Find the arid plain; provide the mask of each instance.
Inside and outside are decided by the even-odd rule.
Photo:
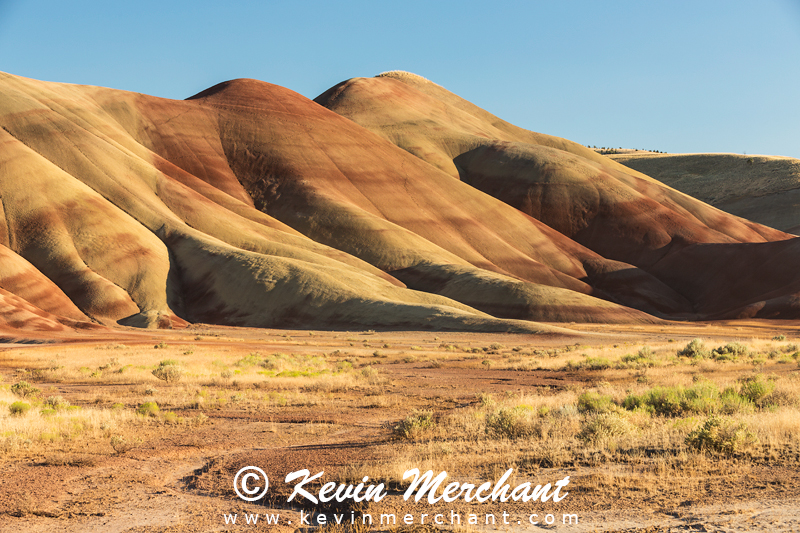
[[[797,160],[756,156],[631,154],[608,157],[567,140],[517,128],[417,75],[394,72],[343,82],[311,101],[281,86],[234,79],[180,102],[97,87],[48,83],[0,73],[0,255],[0,396],[0,529],[12,531],[232,531],[255,526],[226,524],[225,513],[282,513],[282,522],[262,529],[296,531],[302,505],[286,505],[285,473],[305,468],[326,471],[326,480],[356,484],[366,476],[390,489],[381,503],[328,505],[329,513],[420,512],[420,506],[402,500],[402,472],[411,468],[445,470],[457,481],[495,480],[512,467],[515,482],[570,478],[569,496],[559,503],[495,504],[513,520],[488,529],[540,530],[522,521],[533,512],[554,513],[563,531],[796,531],[800,453],[800,248],[792,205]],[[273,488],[260,504],[245,504],[233,493],[233,475],[247,464],[268,470]],[[418,523],[370,529],[431,531],[437,527]],[[472,513],[476,505],[463,503],[427,508]],[[579,516],[578,526],[559,522],[566,513]],[[328,524],[323,530],[369,529]],[[487,529],[486,525],[461,524],[460,530]]]

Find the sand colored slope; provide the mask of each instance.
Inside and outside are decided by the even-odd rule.
[[[549,329],[533,321],[652,322],[658,317],[689,318],[795,314],[796,273],[770,266],[770,282],[747,284],[762,255],[776,253],[790,264],[800,252],[788,235],[723,213],[572,142],[515,128],[426,80],[400,75],[344,83],[319,98],[333,111],[285,88],[252,80],[227,81],[182,102],[102,88],[49,83],[0,74],[0,286],[4,327],[58,328],[95,322],[171,328],[195,321],[258,327],[415,328],[537,332]],[[737,289],[720,295],[721,280],[737,280]]]
[[[785,234],[727,215],[674,190],[647,176],[631,170],[583,146],[561,139],[524,130],[509,124],[423,78],[405,73],[387,73],[375,78],[358,78],[342,83],[319,96],[316,101],[393,141],[399,146],[481,190],[523,211],[604,256],[647,268],[659,261],[674,246],[697,242],[753,242],[789,238]]]
[[[316,101],[365,127],[453,177],[518,209],[604,257],[640,267],[685,298],[693,312],[718,312],[736,305],[739,295],[725,291],[709,301],[701,301],[696,292],[689,289],[694,281],[706,278],[687,265],[681,265],[673,256],[688,247],[694,256],[707,254],[709,249],[695,246],[704,243],[731,244],[713,252],[724,257],[740,243],[760,243],[790,239],[791,235],[730,215],[669,187],[652,178],[569,141],[516,128],[427,80],[407,73],[394,72],[371,78],[356,78],[342,83],[319,96]],[[719,265],[727,273],[745,280],[755,274],[733,263]],[[653,312],[651,308],[626,300],[627,304]],[[665,302],[663,293],[650,301]],[[780,280],[791,281],[792,275],[785,273]]]
[[[3,145],[0,178],[10,241],[17,252],[51,280],[89,316],[117,319],[136,313],[139,309],[128,292],[118,285],[127,285],[146,305],[151,294],[144,286],[158,276],[157,253],[161,252],[161,269],[164,276],[168,267],[166,247],[89,188],[34,152],[4,130],[0,135]]]
[[[46,312],[33,305],[29,302],[10,292],[0,288],[0,332],[13,332],[17,330],[50,331],[65,331],[71,329],[63,323],[61,318]]]
[[[232,325],[259,327],[313,327],[320,324],[328,327],[349,328],[368,319],[375,327],[455,329],[466,328],[479,331],[545,331],[553,329],[527,322],[501,321],[444,297],[400,288],[380,278],[353,270],[349,271],[329,265],[316,265],[234,249],[204,236],[165,232],[163,237],[174,253],[182,284],[187,316],[190,320],[215,323],[222,321]]]
[[[374,78],[356,78],[340,83],[317,97],[315,101],[355,121],[455,177],[459,174],[453,159],[464,151],[464,146],[478,147],[483,139],[513,141],[550,147],[576,154],[586,159],[602,162],[604,157],[594,151],[572,141],[519,128],[497,117],[421,76],[401,71],[385,72]],[[420,129],[428,130],[428,135],[420,135]]]
[[[0,246],[0,287],[48,313],[74,320],[83,321],[89,320],[61,290],[48,278],[27,261],[5,246]]]
[[[316,240],[348,252],[396,276],[401,272],[409,279],[416,279],[409,272],[419,265],[460,265],[468,269],[471,263],[502,272],[497,263],[510,264],[520,276],[539,282],[591,293],[592,287],[541,263],[502,242],[502,237],[469,220],[475,213],[454,209],[442,190],[433,190],[425,181],[439,180],[446,188],[452,182],[400,150],[288,90],[253,80],[239,80],[216,87],[192,99],[203,106],[204,113],[183,112],[166,122],[171,129],[159,131],[175,144],[194,147],[197,135],[183,136],[183,131],[196,132],[204,123],[209,107],[217,109],[223,146],[239,179],[264,210]],[[542,306],[558,306],[557,300],[530,299],[524,307],[502,305],[502,298],[493,305],[496,317],[546,320],[553,312],[538,312]],[[488,201],[502,214],[513,217],[507,226],[532,224],[561,241],[564,237],[497,202],[464,186],[465,202],[477,207]],[[616,316],[605,302],[595,313],[595,320],[649,320],[644,314],[615,305]],[[539,250],[548,249],[572,273],[585,277],[582,265],[543,238]],[[570,316],[574,320],[583,319],[599,300],[587,296],[580,315]],[[397,168],[409,164],[417,179],[398,176],[393,164],[398,157]],[[160,103],[139,102],[144,109],[164,111]],[[176,161],[185,173],[195,170],[191,161]],[[261,110],[266,118],[260,121],[252,121],[253,107]],[[149,138],[155,147],[166,144],[151,133]],[[518,285],[519,279],[507,278],[509,285]],[[204,151],[207,142],[197,147],[198,152]],[[530,241],[515,239],[531,248]],[[603,261],[586,250],[593,260]]]
[[[197,103],[173,102],[167,117],[157,114],[161,100],[106,89],[46,83],[5,75],[2,81],[2,162],[0,178],[4,209],[3,240],[44,277],[48,279],[75,305],[63,307],[66,315],[82,313],[98,321],[142,325],[177,325],[183,317],[211,319],[218,323],[269,326],[291,323],[303,325],[292,313],[321,327],[334,325],[450,328],[459,329],[540,331],[542,326],[498,320],[447,298],[410,291],[390,275],[356,257],[313,241],[256,208],[238,181],[226,180],[227,156],[213,150],[223,142],[218,131],[218,117]],[[203,153],[185,142],[179,158],[143,132],[187,111],[194,113],[184,130],[212,148],[196,169],[187,163]],[[197,173],[188,172],[150,149],[160,149]],[[0,268],[0,279],[13,279],[15,270],[5,263]],[[171,142],[184,143],[179,135],[166,135]],[[220,267],[212,273],[202,261]],[[266,276],[273,280],[273,285],[262,283]]]
[[[627,262],[652,271],[657,263],[677,248],[693,243],[712,242],[763,242],[774,239],[786,239],[787,235],[729,215],[653,181],[552,148],[518,143],[503,142],[474,149],[456,158],[463,171],[464,181],[517,207],[604,256]]]
[[[452,265],[428,265],[414,267],[396,275],[421,290],[441,295],[464,303],[493,315],[510,318],[533,319],[549,322],[600,322],[604,323],[647,322],[653,321],[640,311],[619,305],[581,293],[561,288],[527,282],[492,272],[468,266]],[[656,315],[664,306],[655,298],[650,301],[643,297],[638,303],[640,308],[650,310]],[[635,294],[625,294],[625,298],[634,300]],[[660,286],[653,294],[666,292]],[[619,288],[618,294],[625,293],[623,286]],[[637,287],[637,291],[629,291],[642,294],[641,287]]]
[[[729,213],[793,234],[800,233],[800,160],[786,157],[730,154],[660,154],[638,153],[613,155],[609,157],[633,169],[647,174],[669,186]]]
[[[262,209],[315,240],[334,246],[365,260],[400,279],[413,288],[427,290],[413,272],[416,267],[457,265],[474,267],[533,283],[599,295],[598,289],[586,283],[590,276],[584,264],[603,264],[603,271],[635,268],[608,261],[550,228],[500,201],[452,178],[379,137],[283,88],[251,80],[239,80],[218,85],[192,98],[204,106],[219,108],[221,131],[231,167]],[[663,285],[659,301],[674,303],[681,298]],[[259,123],[248,119],[256,108],[267,119]],[[626,302],[623,292],[613,296],[618,301]],[[680,313],[681,303],[669,309]],[[549,300],[545,305],[558,305],[557,300]],[[494,308],[503,306],[500,298]]]
[[[580,263],[542,236],[537,242],[508,243],[516,237],[513,227],[521,224],[541,235],[549,230],[484,195],[476,195],[470,188],[451,183],[447,177],[376,136],[284,88],[249,80],[239,80],[219,85],[194,98],[202,105],[218,107],[225,150],[236,174],[264,210],[319,241],[351,241],[350,249],[363,248],[369,262],[388,272],[433,259],[450,263],[468,263],[555,282],[561,271],[563,284],[582,274]],[[255,108],[267,119],[262,122],[247,120]]]

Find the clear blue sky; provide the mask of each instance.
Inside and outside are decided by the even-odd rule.
[[[423,75],[495,114],[522,127],[592,145],[652,149],[674,152],[746,152],[800,157],[800,0],[607,2],[567,0],[505,2],[465,1],[241,1],[227,5],[220,1],[143,1],[133,2],[0,0],[0,70],[43,80],[99,85],[171,98],[185,98],[220,81],[246,76],[282,85],[311,98],[342,80],[400,68]]]

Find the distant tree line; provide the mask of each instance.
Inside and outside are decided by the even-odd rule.
[[[593,149],[603,155],[614,154],[620,154],[622,150],[631,151],[644,151],[654,153],[667,153],[667,152],[656,150],[634,149],[624,149],[621,147],[617,148],[605,147],[601,147],[599,148],[595,145],[587,145],[587,148]]]

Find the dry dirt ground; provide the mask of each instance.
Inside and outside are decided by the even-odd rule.
[[[61,395],[74,406],[107,408],[118,400],[129,410],[148,397],[147,382],[101,379],[81,374],[53,379],[54,373],[37,373],[52,358],[83,357],[102,365],[112,349],[135,355],[160,345],[179,347],[187,360],[208,352],[225,352],[230,361],[254,352],[325,353],[334,360],[345,355],[358,366],[366,361],[380,379],[354,383],[342,389],[270,385],[270,379],[215,382],[231,399],[197,404],[174,402],[173,412],[187,421],[204,414],[203,423],[136,423],[127,441],[134,444],[115,450],[104,433],[41,442],[28,442],[0,454],[0,532],[80,532],[306,531],[298,511],[314,507],[284,503],[290,489],[282,483],[286,473],[307,467],[312,474],[324,470],[328,480],[361,464],[390,464],[406,443],[398,441],[391,428],[416,408],[435,412],[470,408],[484,397],[586,388],[602,381],[625,387],[633,373],[613,370],[502,368],[504,347],[545,350],[574,346],[585,347],[660,345],[671,341],[678,348],[696,337],[722,342],[733,340],[768,341],[782,335],[789,341],[800,337],[800,323],[752,321],[746,322],[629,326],[573,325],[576,335],[531,335],[372,331],[366,332],[285,331],[193,326],[187,330],[147,331],[128,329],[55,336],[48,338],[8,336],[0,347],[0,381],[7,387],[25,376],[48,396]],[[535,479],[554,481],[570,475],[569,496],[559,503],[500,505],[493,508],[500,522],[503,510],[510,512],[511,524],[460,528],[512,531],[800,531],[800,448],[795,456],[766,461],[720,460],[719,470],[683,485],[686,479],[641,486],[617,487],[599,482],[628,466],[578,457],[553,465],[541,460],[535,469]],[[231,487],[236,470],[255,464],[270,474],[271,490],[267,501],[250,505],[236,498]],[[430,506],[403,501],[398,487],[392,488],[383,508],[420,515]],[[243,525],[244,513],[281,513],[280,525]],[[551,513],[559,519],[553,526],[524,524],[530,512]],[[273,399],[261,403],[234,399],[255,390]],[[489,511],[462,503],[453,507],[463,514]],[[562,513],[577,513],[579,525],[562,525]],[[492,473],[477,467],[471,481],[488,480]],[[774,366],[773,372],[798,373],[797,365]],[[224,514],[239,514],[237,525],[226,524]],[[346,514],[361,509],[350,506],[327,510]],[[439,454],[455,453],[432,448],[433,465]],[[434,531],[430,526],[415,526],[407,531]],[[152,378],[152,387],[174,387]],[[438,350],[450,344],[459,346],[459,351]],[[478,357],[463,348],[479,347]],[[375,526],[373,530],[403,530]]]

